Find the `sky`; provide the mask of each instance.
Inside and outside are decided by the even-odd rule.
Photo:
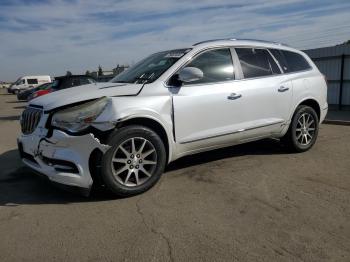
[[[280,1],[270,0],[217,0],[213,1],[205,0],[146,0],[142,1],[132,0],[0,0],[0,81],[13,81],[22,75],[47,75],[56,76],[64,74],[68,70],[75,74],[85,73],[86,70],[95,71],[100,64],[104,70],[110,70],[118,64],[132,64],[154,52],[175,48],[188,47],[197,42],[204,40],[222,38],[241,38],[258,39],[282,42],[299,49],[308,49],[339,44],[350,39],[350,0],[323,0],[311,1],[289,0]]]

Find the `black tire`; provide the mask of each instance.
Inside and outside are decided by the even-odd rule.
[[[310,149],[315,143],[317,139],[319,127],[319,120],[317,114],[313,108],[305,105],[299,105],[296,109],[291,122],[288,130],[284,137],[281,140],[288,148],[290,151],[297,152],[304,152]],[[310,131],[303,130],[304,129],[299,127],[301,126],[299,122],[302,118],[304,114],[304,117],[310,116],[309,121],[310,123],[313,118],[312,126],[309,127]],[[311,140],[307,141],[305,138],[300,138],[300,134],[302,136],[306,136]],[[312,136],[312,138],[309,137],[306,132]],[[311,131],[312,127],[315,129]]]
[[[113,132],[107,140],[106,144],[110,145],[112,147],[102,156],[101,172],[102,179],[107,188],[114,194],[121,197],[127,197],[139,194],[145,192],[155,185],[160,178],[164,170],[166,163],[166,152],[165,147],[160,137],[152,130],[146,127],[137,125],[133,125],[129,126],[123,127]],[[115,156],[116,152],[120,152],[119,148],[132,139],[142,139],[147,140],[147,143],[150,142],[149,146],[153,146],[156,153],[156,163],[152,168],[153,170],[150,177],[145,176],[146,181],[139,185],[130,186],[123,184],[122,179],[118,176],[116,176],[115,164],[111,161]],[[136,174],[134,173],[134,179],[136,182]],[[138,180],[141,173],[137,173]],[[122,165],[129,166],[129,164],[120,164]],[[124,171],[129,172],[129,169]]]

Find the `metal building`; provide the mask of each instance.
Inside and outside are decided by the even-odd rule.
[[[308,50],[304,50],[310,57],[315,63],[321,72],[327,77],[328,83],[328,103],[330,106],[330,108],[334,108],[342,110],[350,109],[350,44],[344,44],[335,46],[313,49]]]

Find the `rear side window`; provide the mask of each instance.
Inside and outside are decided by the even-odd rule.
[[[191,61],[186,67],[195,67],[200,69],[203,73],[203,78],[197,81],[191,82],[190,84],[206,83],[210,83],[226,81],[234,79],[234,69],[230,50],[227,48],[223,49],[216,49],[207,51],[200,54]]]
[[[294,72],[306,70],[312,68],[303,56],[297,53],[289,51],[284,50],[270,49],[271,52],[277,60],[282,68],[284,72],[288,73],[290,72]]]
[[[281,50],[275,49],[269,49],[273,56],[274,56],[285,73],[291,72],[290,71],[290,70],[285,57]]]
[[[282,54],[283,53],[288,64],[291,72],[301,71],[306,70],[312,68],[303,56],[297,53],[289,51],[281,50]]]
[[[268,51],[264,49],[246,48],[235,48],[237,54],[243,71],[244,78],[251,78],[267,76],[275,74],[281,74],[280,70],[278,66]]]
[[[36,79],[27,79],[28,84],[38,84],[38,80]]]

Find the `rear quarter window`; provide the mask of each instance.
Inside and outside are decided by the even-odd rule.
[[[303,56],[297,53],[290,51],[273,49],[269,49],[273,55],[277,60],[285,73],[302,71],[307,70],[311,68],[310,64],[307,61]]]

